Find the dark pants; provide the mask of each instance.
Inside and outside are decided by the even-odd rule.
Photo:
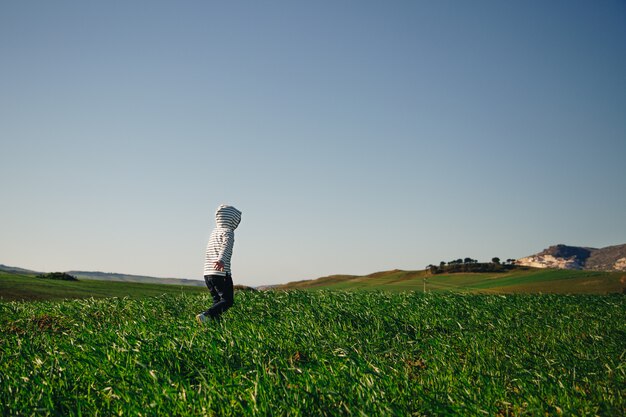
[[[234,296],[233,283],[231,275],[222,276],[216,275],[205,275],[204,278],[207,286],[213,298],[214,304],[208,309],[204,313],[207,317],[218,318],[221,314],[232,306],[234,302]]]

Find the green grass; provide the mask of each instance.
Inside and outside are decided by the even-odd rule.
[[[145,284],[141,283],[102,281],[89,280],[82,281],[67,281],[38,278],[34,276],[0,272],[0,301],[37,300],[59,300],[76,298],[105,297],[130,297],[134,298],[167,294],[193,293],[198,294],[207,291],[201,287],[196,287],[177,285]]]
[[[621,295],[491,295],[407,292],[339,291],[237,292],[235,305],[221,322],[199,327],[192,317],[210,304],[210,296],[183,294],[135,299],[126,298],[88,299],[59,302],[0,302],[0,415],[108,416],[113,415],[235,416],[242,415],[347,416],[448,415],[475,416],[598,415],[607,416],[626,415],[626,299]]]
[[[314,280],[289,283],[279,288],[286,289],[321,289],[344,290],[377,290],[384,289],[390,291],[423,291],[425,278],[427,291],[477,292],[506,294],[511,293],[550,293],[573,294],[606,294],[623,292],[626,281],[626,273],[620,272],[588,271],[522,268],[502,273],[461,273],[432,275],[425,271],[407,271],[397,270],[381,272],[364,276],[355,276],[343,275],[326,277]]]

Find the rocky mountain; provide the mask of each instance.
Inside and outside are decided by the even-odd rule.
[[[517,260],[515,264],[519,265],[542,268],[550,268],[588,270],[615,271],[626,271],[626,244],[606,247],[601,249],[585,247],[570,246],[562,244],[558,244],[550,247],[537,254],[522,258]]]

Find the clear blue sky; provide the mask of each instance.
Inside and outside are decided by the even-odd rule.
[[[201,279],[204,251],[217,205],[229,202],[244,212],[237,232],[233,265],[235,282],[250,285],[278,283],[339,273],[363,274],[390,269],[421,269],[430,263],[468,257],[480,260],[520,258],[557,243],[602,247],[626,242],[626,4],[622,1],[430,1],[213,1],[1,2],[0,12],[0,263],[44,271],[91,270]]]

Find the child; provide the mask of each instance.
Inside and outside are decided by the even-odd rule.
[[[211,233],[207,247],[204,268],[204,276],[205,282],[213,297],[214,304],[206,311],[196,316],[196,320],[201,324],[209,319],[217,319],[225,311],[233,305],[234,299],[233,284],[230,264],[234,242],[234,232],[241,220],[241,212],[234,207],[226,205],[220,205],[216,212],[216,227]]]

